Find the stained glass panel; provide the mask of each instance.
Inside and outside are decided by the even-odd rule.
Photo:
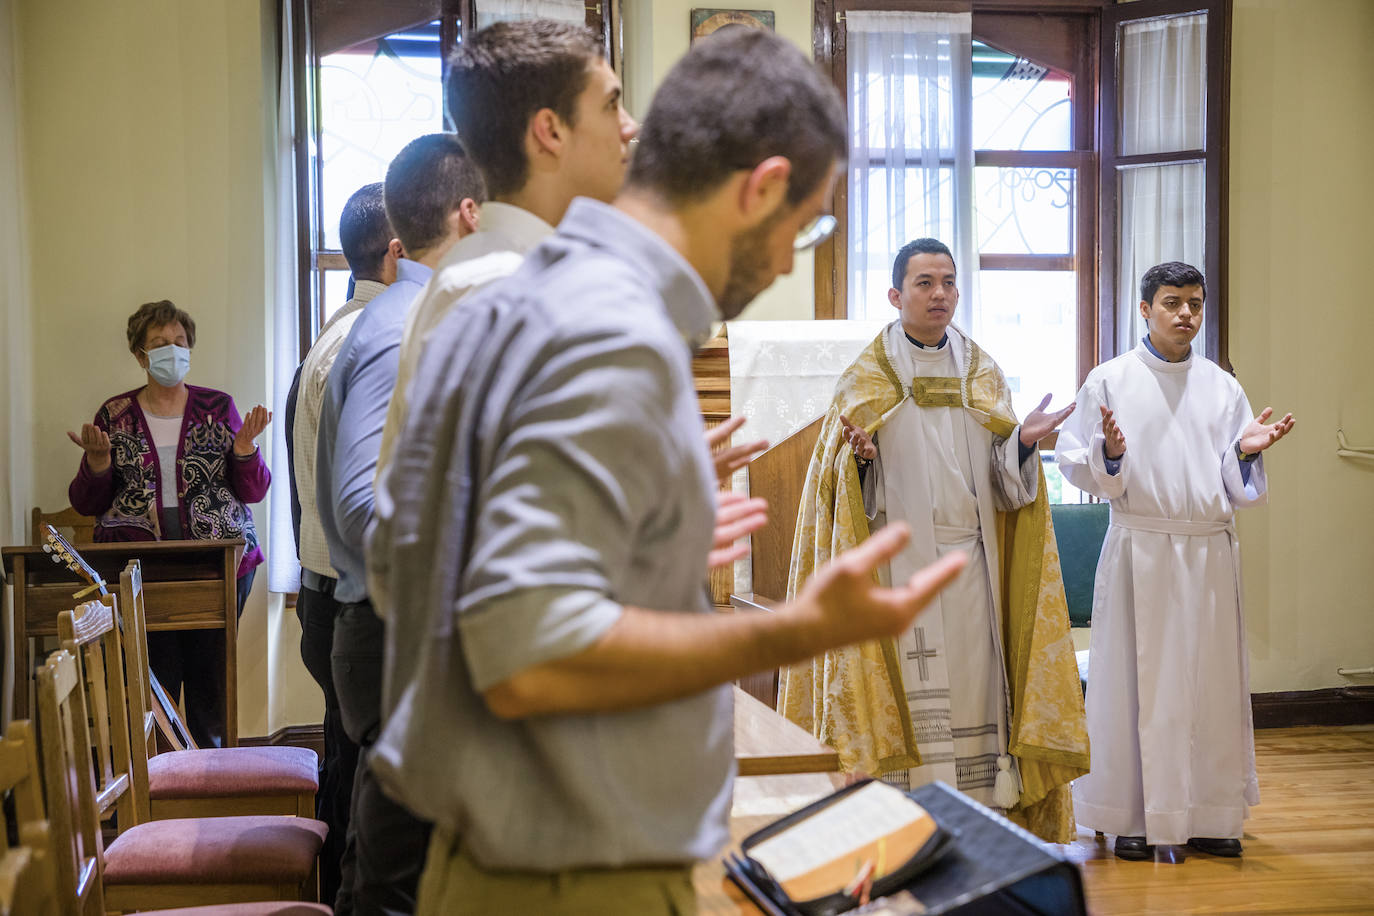
[[[426,27],[359,44],[322,58],[319,75],[320,97],[320,158],[323,249],[340,249],[338,226],[342,209],[349,196],[364,184],[383,180],[388,162],[409,142],[420,135],[443,130],[443,110],[439,27],[437,21]],[[337,305],[326,302],[326,311]]]

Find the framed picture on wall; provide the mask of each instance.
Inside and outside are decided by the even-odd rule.
[[[775,13],[770,10],[738,10],[732,9],[698,8],[690,11],[691,27],[691,42],[704,37],[726,26],[736,25],[770,30],[775,30]]]

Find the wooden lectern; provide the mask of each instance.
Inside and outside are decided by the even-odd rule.
[[[767,499],[769,506],[769,524],[752,536],[752,593],[731,597],[751,601],[776,603],[785,599],[796,523],[807,471],[820,431],[823,417],[817,418],[758,456],[749,465],[750,497]]]
[[[145,587],[147,624],[150,631],[213,629],[224,631],[225,677],[223,700],[226,746],[237,745],[237,569],[246,544],[243,539],[124,542],[80,545],[81,555],[108,582],[116,583],[129,559],[141,560]],[[3,547],[3,568],[13,589],[12,640],[14,658],[13,717],[30,719],[29,700],[33,664],[29,638],[57,635],[57,614],[76,605],[73,595],[83,584],[63,566],[54,565],[40,546]]]

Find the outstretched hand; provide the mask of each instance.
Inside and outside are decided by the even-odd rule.
[[[711,452],[717,478],[721,484],[727,484],[735,471],[745,466],[755,457],[770,446],[768,440],[758,440],[744,445],[728,446],[731,435],[742,427],[747,419],[743,417],[731,417],[719,425],[706,431],[705,436],[708,448]]]
[[[851,644],[900,634],[943,588],[957,577],[969,560],[965,552],[952,553],[919,571],[904,584],[889,588],[878,585],[874,575],[878,568],[892,559],[909,540],[910,530],[905,524],[889,524],[858,546],[842,553],[814,574],[791,607],[797,612],[811,617],[816,635],[813,654]]]
[[[726,567],[749,554],[749,543],[735,544],[736,541],[762,528],[767,522],[767,501],[761,498],[750,498],[742,494],[722,490],[717,495],[717,508],[713,547],[708,556],[708,570]]]
[[[1242,431],[1239,441],[1241,450],[1251,455],[1260,453],[1288,434],[1296,424],[1291,412],[1287,414],[1281,419],[1271,424],[1264,423],[1272,414],[1272,408],[1267,407]]]
[[[256,448],[255,440],[263,431],[272,419],[272,412],[261,405],[257,405],[249,411],[243,420],[242,426],[234,438],[233,447],[234,453],[241,457],[247,457],[253,454]]]
[[[1105,443],[1105,454],[1107,458],[1114,461],[1118,460],[1123,456],[1126,449],[1126,438],[1114,418],[1113,411],[1103,406],[1099,406],[1102,419],[1102,426]]]
[[[1058,428],[1067,417],[1074,411],[1076,404],[1072,403],[1064,409],[1050,413],[1045,413],[1045,408],[1049,405],[1052,395],[1047,393],[1038,406],[1027,415],[1021,423],[1020,440],[1023,445],[1031,448],[1041,439]]]
[[[103,473],[111,464],[111,442],[107,433],[94,424],[87,423],[82,426],[81,436],[67,430],[68,439],[84,449],[87,464],[91,471],[97,474]]]
[[[854,454],[860,458],[867,460],[873,460],[877,454],[877,448],[872,439],[863,428],[850,422],[846,416],[840,415],[844,438],[849,443]]]

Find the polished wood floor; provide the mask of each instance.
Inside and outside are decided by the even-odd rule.
[[[1111,837],[1097,838],[1088,830],[1067,851],[1082,867],[1089,907],[1098,916],[1141,914],[1374,914],[1374,725],[1361,727],[1275,729],[1256,731],[1256,752],[1261,800],[1246,823],[1244,856],[1237,860],[1220,859],[1182,848],[1157,849],[1155,862],[1125,862],[1111,855]]]
[[[1124,862],[1111,855],[1111,837],[1098,838],[1086,830],[1066,851],[1082,868],[1090,912],[1097,916],[1159,914],[1374,914],[1374,725],[1342,728],[1273,729],[1256,732],[1256,751],[1262,804],[1253,810],[1244,836],[1245,855],[1239,860],[1218,859],[1182,848],[1160,848],[1154,862]],[[737,784],[732,832],[737,841],[749,832],[829,791],[835,777],[811,775],[741,778]],[[702,913],[717,916],[759,913],[726,881],[718,863],[703,863],[695,874]]]

